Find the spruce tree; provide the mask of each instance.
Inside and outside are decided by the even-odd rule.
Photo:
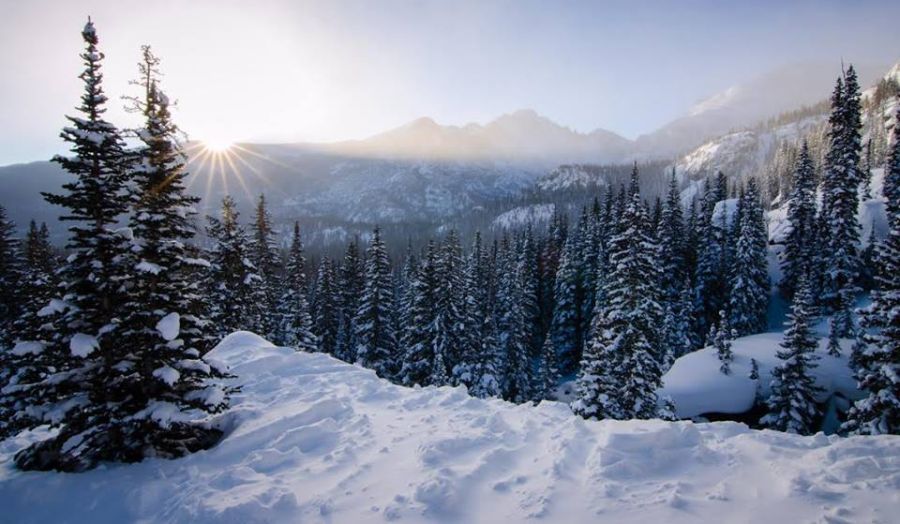
[[[832,313],[829,337],[829,354],[840,355],[839,338],[852,336],[854,332],[852,308],[857,290],[855,286],[858,263],[857,245],[859,240],[859,226],[857,220],[857,190],[860,180],[858,169],[860,153],[860,110],[859,91],[852,65],[844,76],[844,81],[838,80],[832,100],[832,112],[830,117],[829,146],[822,186],[822,212],[825,237],[822,248],[825,258],[825,300]]]
[[[781,262],[783,277],[780,283],[780,290],[785,297],[792,297],[797,283],[802,276],[811,274],[817,253],[816,236],[816,195],[814,167],[810,156],[808,143],[804,140],[794,173],[793,187],[787,204],[787,217],[790,227],[784,242],[784,249],[781,255]]]
[[[532,393],[534,401],[547,400],[555,400],[553,393],[559,379],[559,372],[556,363],[556,352],[551,340],[547,338],[542,346],[542,350],[540,354],[538,372],[534,382],[534,390]]]
[[[348,244],[343,260],[340,266],[338,283],[339,295],[338,326],[338,335],[335,356],[347,362],[354,362],[356,358],[356,352],[355,330],[353,322],[359,307],[359,299],[363,291],[363,263],[359,253],[358,238]]]
[[[658,415],[656,391],[660,385],[662,372],[659,362],[663,352],[660,329],[663,319],[658,271],[657,247],[648,232],[649,220],[638,194],[634,194],[625,208],[618,233],[609,242],[610,271],[605,284],[603,306],[593,320],[592,337],[585,349],[577,382],[577,399],[572,405],[574,412],[586,418],[652,418]]]
[[[433,366],[431,383],[435,385],[446,385],[450,382],[452,368],[458,363],[463,349],[464,340],[463,325],[463,303],[464,299],[463,278],[463,263],[460,242],[456,232],[451,229],[440,250],[436,262],[437,288],[432,296],[434,312],[433,357]]]
[[[726,313],[721,310],[718,324],[712,327],[708,338],[710,343],[715,348],[718,360],[720,361],[720,372],[727,375],[731,372],[730,366],[733,360],[732,345],[732,341],[736,335],[735,330],[729,325]]]
[[[15,225],[7,217],[6,209],[0,205],[0,348],[8,348],[14,339],[14,333],[13,324],[21,313],[19,296],[21,297],[19,287],[21,269],[18,254],[18,242],[15,236]]]
[[[503,394],[505,399],[521,403],[530,399],[531,369],[525,325],[525,318],[522,306],[523,300],[522,279],[514,253],[508,250],[505,254],[499,281],[495,314],[497,326],[498,340],[505,362],[503,368]]]
[[[673,303],[680,298],[681,290],[686,277],[685,244],[685,230],[683,212],[676,174],[673,168],[669,181],[667,195],[661,211],[657,236],[660,243],[661,286],[667,302]]]
[[[813,304],[812,291],[807,280],[804,276],[799,282],[791,307],[788,325],[785,336],[777,355],[782,362],[772,372],[771,394],[767,402],[769,411],[759,422],[770,428],[788,432],[806,435],[815,432],[814,423],[820,413],[814,397],[820,390],[815,384],[811,371],[816,366],[815,362],[817,358],[814,353],[818,344],[811,327]]]
[[[33,445],[21,451],[16,458],[17,465],[24,469],[56,469],[73,471],[91,468],[101,459],[124,460],[117,439],[116,409],[104,409],[115,390],[107,384],[120,374],[112,367],[121,350],[118,316],[124,297],[126,237],[117,230],[117,223],[127,209],[129,201],[125,188],[130,161],[119,130],[103,118],[107,99],[103,91],[101,67],[103,55],[99,50],[96,30],[89,19],[82,32],[85,48],[81,56],[86,67],[80,76],[85,85],[78,112],[81,116],[67,117],[71,125],[63,129],[61,136],[71,147],[72,156],[53,159],[76,179],[63,185],[64,194],[43,194],[47,202],[67,209],[61,219],[72,223],[67,248],[70,254],[61,269],[63,295],[54,308],[54,338],[46,351],[52,354],[54,374],[44,380],[18,386],[32,412],[48,410],[57,405],[63,428],[56,437]],[[63,449],[63,444],[72,437],[81,438],[78,445]]]
[[[438,287],[437,248],[434,242],[430,241],[425,253],[408,288],[408,308],[401,326],[400,345],[404,357],[398,379],[403,384],[408,386],[417,385],[426,386],[431,384],[432,373],[434,365],[435,332],[435,306]]]
[[[699,243],[695,276],[695,305],[694,309],[695,335],[701,338],[706,335],[710,327],[717,321],[718,313],[726,307],[728,291],[727,277],[728,269],[727,258],[727,214],[723,208],[721,214],[716,214],[717,204],[726,198],[724,177],[720,175],[715,179],[707,178],[696,227],[696,233]]]
[[[380,377],[393,379],[398,371],[399,364],[394,327],[394,311],[391,267],[379,227],[376,227],[366,255],[365,274],[362,294],[359,301],[357,312],[353,320],[354,334],[356,343],[355,354],[356,362],[375,371]]]
[[[769,296],[769,284],[767,264],[767,249],[768,239],[767,226],[755,181],[750,178],[745,192],[739,202],[737,217],[738,234],[732,262],[729,297],[730,328],[736,331],[736,336],[743,336],[764,331],[766,327],[766,318]]]
[[[565,374],[575,371],[580,358],[583,334],[581,330],[582,322],[581,316],[582,312],[583,290],[581,286],[581,263],[580,244],[577,235],[573,233],[568,236],[560,259],[559,268],[555,277],[555,305],[550,330],[550,335],[559,356],[559,364],[561,372]]]
[[[261,278],[254,291],[256,309],[254,323],[252,330],[266,338],[275,338],[279,320],[278,309],[280,280],[278,275],[279,263],[279,251],[274,236],[275,234],[265,195],[261,194],[258,199],[253,222],[253,234],[250,249],[251,259],[256,269],[256,274]],[[305,267],[300,269],[305,272]]]
[[[31,221],[28,233],[22,245],[18,259],[6,259],[4,273],[18,276],[19,285],[15,290],[7,288],[3,293],[16,293],[23,297],[17,308],[20,312],[10,327],[10,343],[0,349],[0,420],[0,438],[14,434],[24,428],[41,424],[27,409],[28,386],[37,383],[51,371],[56,356],[47,351],[53,336],[53,325],[47,322],[46,314],[51,300],[56,294],[55,261],[48,239],[48,231],[44,224],[40,229]],[[8,236],[2,242],[4,251],[13,243]],[[0,215],[4,215],[4,210],[0,206]]]
[[[276,342],[281,345],[295,348],[299,351],[313,352],[318,350],[318,342],[313,331],[313,322],[307,297],[308,287],[306,276],[306,264],[300,232],[299,222],[295,222],[285,273],[280,287],[281,295],[277,312],[278,320]]]
[[[856,434],[900,434],[900,338],[900,130],[895,124],[893,134],[893,142],[886,167],[883,192],[886,202],[889,230],[888,236],[879,244],[876,254],[878,270],[875,277],[875,288],[871,294],[872,302],[861,314],[861,346],[855,353],[853,358],[859,388],[867,393],[866,397],[857,401],[850,410],[844,430]]]
[[[338,334],[338,319],[340,298],[337,286],[337,279],[335,263],[326,257],[320,263],[316,277],[314,299],[312,305],[313,331],[316,336],[319,350],[330,355],[336,355]]]
[[[46,225],[42,223],[40,229],[32,219],[21,250],[20,258],[22,262],[19,293],[23,298],[19,316],[13,323],[13,342],[22,341],[37,341],[46,346],[49,342],[50,332],[43,328],[47,326],[46,318],[42,314],[55,296],[58,283],[56,274],[58,263],[49,240],[49,231]]]
[[[208,292],[214,331],[221,337],[235,330],[252,329],[258,325],[258,291],[262,285],[262,278],[257,274],[248,252],[250,246],[248,237],[243,227],[239,222],[239,215],[235,202],[229,195],[223,199],[220,218],[208,217],[207,233],[213,242],[209,255],[210,265]]]
[[[490,256],[482,245],[480,232],[476,232],[472,248],[467,261],[464,282],[465,303],[464,310],[464,350],[459,363],[454,368],[454,383],[466,385],[472,395],[479,397],[499,396],[501,392],[501,380],[500,371],[506,361],[497,338],[497,328],[492,310],[492,270]]]
[[[227,404],[224,389],[208,381],[223,374],[200,358],[210,349],[208,336],[209,322],[203,315],[199,284],[188,277],[194,267],[208,265],[208,261],[192,257],[185,244],[195,236],[193,220],[199,198],[187,195],[186,188],[185,156],[178,138],[180,132],[172,118],[170,101],[159,86],[158,60],[146,45],[139,67],[142,98],[134,99],[144,118],[144,125],[137,134],[141,142],[134,153],[137,160],[131,174],[131,209],[129,224],[132,239],[128,259],[134,270],[127,282],[127,296],[119,313],[121,320],[119,331],[128,342],[116,357],[116,370],[132,369],[107,385],[111,389],[105,409],[111,409],[110,396],[119,406],[121,455],[137,459],[143,456],[178,456],[207,447],[216,441],[221,432],[197,423],[205,415],[223,410]],[[195,422],[160,420],[152,411],[160,404],[177,408],[180,418],[193,418]]]

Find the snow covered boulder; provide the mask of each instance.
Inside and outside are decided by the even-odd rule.
[[[773,369],[782,362],[776,356],[784,333],[772,332],[738,338],[732,342],[733,361],[730,374],[726,375],[719,371],[720,364],[715,348],[709,347],[685,355],[676,360],[672,367],[663,377],[663,387],[659,393],[660,398],[671,397],[676,407],[676,415],[680,418],[690,418],[708,414],[734,414],[745,413],[753,407],[757,397],[765,398],[769,396]],[[818,398],[823,402],[836,393],[852,400],[861,396],[848,364],[850,341],[844,341],[843,357],[834,357],[827,354],[827,339],[821,337],[816,355],[819,359],[812,373],[822,391]],[[750,379],[752,359],[757,361],[759,380]]]

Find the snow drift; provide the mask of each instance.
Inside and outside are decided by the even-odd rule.
[[[321,355],[275,347],[252,333],[240,332],[228,336],[209,356],[228,365],[242,387],[230,410],[217,419],[227,435],[217,447],[175,461],[151,460],[132,465],[109,465],[83,474],[25,473],[12,470],[10,456],[34,435],[23,435],[0,443],[0,518],[16,522],[363,522],[404,521],[497,522],[508,521],[585,522],[601,520],[612,522],[731,522],[890,521],[900,505],[900,437],[801,437],[767,431],[754,431],[739,423],[589,422],[572,415],[567,405],[548,401],[535,407],[469,397],[463,388],[400,388],[376,377],[373,372]]]

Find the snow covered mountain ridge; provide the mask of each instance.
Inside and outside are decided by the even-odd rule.
[[[588,421],[573,415],[565,404],[547,401],[535,406],[472,398],[461,388],[403,388],[378,378],[372,371],[344,363],[326,355],[275,347],[252,333],[240,332],[228,336],[209,356],[227,364],[242,388],[229,411],[216,419],[227,435],[217,447],[175,460],[150,459],[138,464],[107,466],[77,475],[15,471],[8,459],[28,436],[4,441],[0,454],[0,501],[9,520],[22,523],[79,521],[168,523],[255,522],[516,522],[534,519],[549,522],[646,522],[648,517],[663,522],[783,521],[804,522],[889,521],[897,506],[900,471],[900,437],[804,437],[776,432],[750,430],[742,424],[645,421]]]

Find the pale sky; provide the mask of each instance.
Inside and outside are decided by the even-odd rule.
[[[163,62],[164,88],[180,104],[175,121],[195,139],[221,141],[330,141],[365,137],[427,115],[444,124],[482,123],[516,109],[531,108],[561,124],[586,132],[602,126],[632,139],[684,114],[693,103],[726,88],[786,64],[804,61],[856,62],[886,64],[900,60],[900,1],[753,1],[697,0],[597,2],[493,0],[445,1],[382,0],[360,1],[99,0],[95,1],[0,0],[3,26],[0,36],[0,164],[46,159],[64,148],[57,135],[81,93],[80,31],[88,15],[94,19],[105,55],[105,88],[112,101],[108,118],[123,126],[134,122],[123,112],[118,97],[131,92],[127,82],[134,77],[141,44],[150,43]]]

